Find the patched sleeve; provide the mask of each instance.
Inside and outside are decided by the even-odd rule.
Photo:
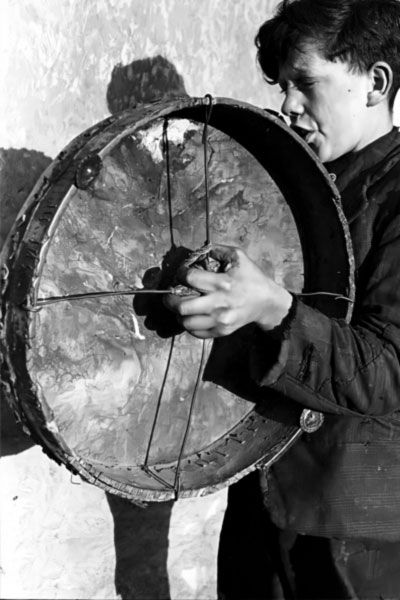
[[[250,360],[251,374],[259,385],[273,388],[306,407],[327,413],[384,415],[400,409],[400,215],[391,222],[381,238],[371,261],[370,272],[356,320],[349,324],[342,320],[329,318],[317,310],[308,306],[298,299],[294,302],[290,321],[276,339],[276,332],[272,334],[258,330],[255,334]],[[271,349],[275,357],[271,361]]]

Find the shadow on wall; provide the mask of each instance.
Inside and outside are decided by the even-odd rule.
[[[114,537],[116,553],[116,566],[115,579],[116,593],[120,595],[123,600],[151,599],[158,600],[166,600],[170,598],[169,582],[167,566],[168,544],[168,537],[172,502],[151,503],[146,509],[136,506],[128,501],[111,494],[107,494],[107,498],[114,521]]]
[[[44,170],[51,163],[51,158],[40,152],[34,150],[20,149],[6,149],[0,148],[0,233],[0,247],[1,249],[21,207],[38,179]]]
[[[125,66],[118,64],[113,69],[110,82],[107,91],[107,105],[111,114],[130,108],[134,108],[137,104],[150,102],[162,99],[166,101],[177,97],[188,96],[182,76],[177,71],[173,64],[159,54],[158,56],[136,60]]]
[[[21,207],[41,174],[51,161],[50,157],[34,150],[12,149],[0,149],[0,249],[1,249]],[[2,390],[1,397],[1,419],[0,446],[1,456],[13,455],[23,451],[34,445],[30,437],[23,432],[22,427],[18,424],[6,399],[7,390]]]

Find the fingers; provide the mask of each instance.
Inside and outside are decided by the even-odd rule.
[[[215,301],[209,296],[203,296],[192,298],[174,296],[176,295],[169,294],[164,297],[164,304],[171,310],[181,317],[185,317],[195,315],[208,315],[215,310]],[[218,303],[222,305],[222,302]]]
[[[167,306],[170,309],[182,317],[185,317],[195,315],[208,315],[215,314],[225,309],[229,308],[227,297],[222,294],[215,293],[211,293],[206,295],[193,297],[178,297],[171,295],[165,297],[164,302]]]
[[[164,303],[167,307],[178,315],[178,320],[187,331],[197,338],[203,339],[219,337],[221,333],[217,331],[216,325],[214,317],[206,314],[198,314],[197,303],[195,303],[193,307],[193,301],[186,298],[178,297],[171,294],[164,297]],[[204,299],[205,297],[196,298],[195,300]]]
[[[198,330],[190,331],[190,334],[197,338],[202,339],[208,339],[213,338],[220,337],[220,334],[213,329],[209,330]]]
[[[214,319],[208,315],[193,315],[195,316],[185,317],[181,319],[182,325],[190,332],[201,332],[199,331],[208,332],[214,328],[215,324]]]
[[[218,291],[229,291],[231,286],[228,276],[223,273],[216,273],[200,269],[188,269],[186,276],[186,281],[187,285],[204,293]]]
[[[222,273],[216,273],[202,269],[194,268],[185,269],[180,268],[177,274],[177,278],[179,282],[192,288],[202,293],[206,293],[218,290],[229,290],[229,278]]]
[[[188,332],[201,339],[211,338],[228,335],[243,324],[243,320],[237,308],[241,306],[242,291],[238,289],[237,274],[241,267],[246,268],[245,254],[240,250],[229,246],[217,246],[211,251],[210,256],[220,262],[221,268],[219,273],[197,268],[181,268],[178,273],[178,279],[185,285],[201,293],[203,295],[182,297],[175,295],[167,295],[164,299],[165,305],[177,314],[179,321]],[[229,272],[233,267],[238,267],[234,271]]]

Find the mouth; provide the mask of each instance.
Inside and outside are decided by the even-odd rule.
[[[307,129],[299,126],[297,125],[292,125],[291,128],[305,141],[309,144],[312,143],[312,137],[314,136],[315,132],[314,130]]]

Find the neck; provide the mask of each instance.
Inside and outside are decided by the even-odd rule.
[[[393,115],[392,110],[390,110],[388,106],[377,106],[375,111],[368,114],[368,122],[365,130],[366,134],[363,138],[358,146],[354,150],[358,151],[378,139],[382,137],[391,131],[393,127]]]

